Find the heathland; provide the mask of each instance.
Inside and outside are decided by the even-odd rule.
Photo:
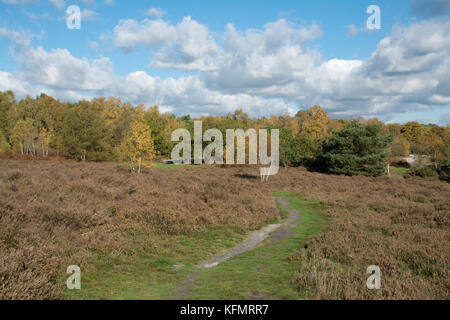
[[[80,299],[109,298],[128,299],[217,298],[224,299],[243,298],[300,299],[446,299],[450,297],[449,266],[450,256],[449,185],[436,178],[341,176],[309,172],[302,168],[285,168],[265,183],[261,182],[256,167],[145,167],[141,174],[131,173],[126,166],[110,163],[94,163],[70,161],[45,161],[0,159],[0,299]],[[282,219],[287,215],[276,201],[281,197],[302,213],[299,224],[285,240],[277,244],[268,239],[259,247],[210,270],[198,271],[196,265],[240,242],[248,232]],[[69,292],[66,287],[68,265],[79,265],[82,271],[82,290]],[[366,288],[366,270],[369,265],[378,265],[382,273],[382,289],[371,291]]]
[[[411,122],[403,125],[383,123],[377,119],[332,120],[319,105],[297,113],[266,118],[251,118],[241,110],[222,116],[206,116],[198,119],[159,112],[158,107],[133,106],[116,98],[101,98],[75,103],[62,102],[44,94],[35,98],[27,97],[17,102],[13,92],[0,92],[0,299],[345,299],[449,299],[450,214],[450,128]],[[223,134],[229,129],[279,129],[280,173],[265,182],[260,180],[258,167],[245,165],[221,166],[217,165],[179,166],[157,163],[169,158],[175,142],[171,140],[171,133],[180,127],[192,133],[195,120],[202,121],[203,130],[216,128]],[[271,224],[290,224],[290,229],[275,234],[257,246],[210,269],[197,268],[203,263],[243,242],[251,232]],[[81,271],[81,290],[67,290],[66,283],[68,266],[79,266]],[[381,271],[381,290],[367,290],[367,267],[377,265]],[[412,168],[406,158],[414,153]]]

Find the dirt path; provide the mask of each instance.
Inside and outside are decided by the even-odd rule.
[[[198,270],[184,281],[184,285],[178,290],[177,299],[181,300],[187,297],[195,283],[201,269],[208,269],[216,267],[217,265],[245,252],[249,251],[255,248],[264,241],[269,238],[270,240],[275,242],[287,238],[292,234],[292,228],[298,225],[301,215],[299,210],[289,209],[289,202],[281,198],[277,197],[274,199],[281,204],[284,210],[288,210],[289,214],[287,219],[281,223],[271,224],[259,230],[253,232],[240,244],[231,250],[215,256],[197,266]]]
[[[301,216],[301,214],[299,210],[292,209],[288,209],[289,207],[289,202],[283,199],[278,198],[279,203],[283,206],[284,209],[289,211],[288,212],[289,216],[288,217],[281,226],[280,228],[279,228],[274,232],[270,234],[270,239],[274,241],[278,241],[286,238],[292,235],[293,231],[292,230],[295,226],[299,225],[299,220]]]
[[[280,228],[282,224],[278,223],[269,225],[259,230],[253,232],[240,244],[234,248],[222,254],[218,255],[203,263],[197,267],[202,268],[208,269],[216,266],[221,263],[226,261],[233,257],[243,253],[247,251],[251,250],[261,243],[270,236],[271,233]]]

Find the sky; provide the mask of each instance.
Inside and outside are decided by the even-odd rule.
[[[13,90],[18,98],[46,93],[64,101],[74,102],[101,96],[115,96],[134,104],[159,105],[161,110],[179,115],[224,115],[239,108],[255,117],[288,114],[293,115],[300,110],[320,104],[334,118],[364,117],[399,123],[415,121],[445,125],[450,123],[450,0],[328,0],[305,1],[295,0],[240,1],[196,0],[185,1],[163,0],[139,1],[107,0],[0,0],[0,91]],[[369,30],[366,23],[373,13],[366,12],[370,4],[380,7],[380,28]],[[66,11],[71,4],[80,7],[80,29],[69,29],[66,21],[73,22]]]

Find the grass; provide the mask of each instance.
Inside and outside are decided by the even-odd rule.
[[[130,259],[118,258],[111,261],[106,257],[96,257],[94,271],[82,274],[83,289],[79,291],[67,291],[67,299],[176,299],[178,292],[186,280],[195,274],[195,284],[182,299],[243,299],[263,297],[273,299],[296,299],[301,297],[290,280],[295,276],[296,268],[290,261],[290,256],[303,245],[310,235],[321,232],[324,227],[324,221],[319,213],[322,205],[318,202],[301,200],[297,195],[288,193],[277,193],[273,195],[289,202],[289,209],[300,210],[302,215],[300,224],[293,231],[292,236],[276,242],[267,240],[255,249],[235,257],[212,269],[198,270],[195,265],[217,252],[231,248],[244,238],[240,235],[215,228],[194,236],[177,237],[176,241],[158,255],[149,255],[143,254]],[[287,217],[287,210],[278,203],[278,207],[282,216]],[[179,246],[183,246],[183,254],[176,254]]]
[[[402,167],[391,166],[390,169],[391,176],[395,176],[404,177],[408,170],[408,168]]]
[[[301,211],[300,224],[292,229],[293,233],[287,238],[277,241],[269,239],[255,249],[234,257],[212,269],[202,270],[196,279],[195,285],[191,288],[191,293],[183,298],[190,299],[215,299],[220,300],[243,299],[297,299],[303,296],[297,291],[291,280],[295,276],[296,267],[290,260],[291,255],[301,248],[309,237],[324,230],[325,223],[320,214],[323,206],[317,201],[304,201],[297,195],[289,193],[276,193],[273,195],[289,202],[289,208]],[[283,216],[287,217],[287,210],[278,203],[278,207]]]
[[[155,166],[154,167],[158,168],[171,170],[174,169],[188,168],[192,168],[193,167],[192,165],[180,164],[171,164],[161,163],[157,163],[153,165]]]
[[[185,278],[195,271],[195,265],[207,256],[212,255],[219,251],[229,249],[242,240],[243,235],[237,234],[231,230],[224,230],[220,228],[210,228],[206,231],[187,236],[183,235],[172,237],[158,253],[144,251],[140,254],[132,257],[122,256],[114,259],[100,254],[89,261],[90,268],[82,274],[82,290],[66,291],[66,299],[105,299],[120,300],[135,299],[139,300],[150,299],[172,299]]]
[[[180,288],[194,275],[196,280],[184,294],[188,298],[252,298],[379,299],[449,299],[450,223],[449,185],[436,179],[398,179],[323,175],[289,167],[262,184],[256,168],[193,167],[185,170],[168,170],[151,167],[138,174],[131,174],[127,167],[111,163],[79,163],[71,161],[32,161],[0,159],[0,280],[0,299],[132,299],[176,298]],[[274,246],[269,240],[254,250],[235,257],[212,270],[198,271],[195,266],[213,255],[237,244],[248,232],[259,229],[280,217],[272,196],[286,198],[292,208],[302,208],[302,222],[291,237],[282,241],[282,246]],[[79,265],[82,273],[82,291],[66,292],[65,281],[68,276],[65,272],[68,265]],[[369,291],[365,285],[367,279],[366,270],[369,265],[379,265],[382,271],[382,291]],[[327,232],[318,233],[322,227],[313,213],[319,213]]]

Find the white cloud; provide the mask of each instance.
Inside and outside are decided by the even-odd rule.
[[[219,48],[214,39],[210,34],[208,28],[189,17],[185,17],[176,27],[176,38],[171,42],[166,43],[165,45],[154,53],[151,66],[159,68],[175,68],[189,70],[208,70],[214,67],[213,57],[218,52]]]
[[[185,17],[177,26],[161,20],[153,20],[145,19],[140,22],[131,19],[127,20],[122,20],[114,29],[114,36],[115,44],[125,52],[130,52],[136,49],[137,46],[142,45],[149,47],[152,54],[152,59],[151,66],[159,68],[175,68],[187,70],[207,70],[213,68],[213,57],[218,50],[218,47],[213,37],[211,36],[207,27],[197,22],[189,17]]]
[[[178,79],[171,78],[165,79],[149,76],[146,72],[138,71],[128,75],[117,84],[120,95],[126,97],[131,101],[135,103],[145,103],[148,105],[159,104],[166,110],[184,114],[190,113],[195,115],[216,114],[223,114],[241,108],[253,114],[264,115],[269,108],[274,112],[281,112],[291,111],[289,105],[278,99],[265,99],[246,94],[223,94],[206,88],[204,82],[196,76],[182,77]]]
[[[103,57],[98,58],[90,62],[85,58],[80,59],[72,56],[67,49],[54,49],[47,51],[40,46],[34,48],[30,44],[30,40],[33,36],[27,34],[22,32],[12,31],[4,28],[0,28],[0,38],[10,38],[13,44],[11,49],[15,59],[19,62],[21,70],[18,76],[18,78],[30,83],[34,83],[38,85],[61,90],[101,90],[111,85],[114,78],[113,66],[109,58]]]
[[[18,59],[21,64],[23,78],[27,81],[47,86],[53,88],[76,90],[101,90],[110,86],[114,76],[112,63],[108,57],[98,58],[90,62],[86,58],[80,59],[73,57],[67,49],[54,49],[49,52],[45,51],[41,46],[36,48],[28,48],[20,52]]]
[[[378,117],[383,120],[391,120],[396,114],[418,110],[429,110],[450,104],[450,18],[394,27],[390,36],[380,41],[376,49],[370,57],[363,60],[333,59],[325,60],[317,51],[308,49],[309,42],[321,35],[321,29],[316,25],[303,27],[291,24],[282,19],[265,25],[260,29],[238,30],[230,23],[220,40],[216,41],[207,27],[186,16],[180,23],[174,25],[164,20],[122,20],[114,30],[114,40],[116,45],[125,51],[133,51],[139,46],[147,47],[151,55],[151,66],[198,70],[194,75],[163,79],[138,70],[122,77],[114,74],[112,63],[109,58],[101,57],[91,61],[75,57],[65,49],[46,50],[30,45],[31,36],[0,28],[0,37],[9,37],[15,45],[13,51],[22,71],[15,75],[4,72],[0,73],[1,90],[12,88],[20,93],[33,92],[45,89],[57,97],[74,99],[79,96],[88,97],[102,95],[120,96],[133,103],[161,104],[163,110],[169,110],[181,114],[223,114],[238,108],[256,116],[287,112],[293,114],[299,106],[323,105],[332,115]]]
[[[140,23],[131,19],[126,20],[121,20],[118,25],[114,29],[114,41],[116,46],[126,52],[130,52],[136,49],[137,46],[144,45],[154,48],[175,40],[176,38],[176,28],[165,22],[160,20],[151,20],[145,19]]]
[[[316,24],[308,28],[301,27],[297,28],[282,19],[276,22],[266,24],[262,30],[251,29],[244,33],[238,32],[232,24],[227,25],[223,41],[223,47],[217,60],[215,70],[201,74],[210,87],[218,89],[235,91],[243,90],[248,92],[270,87],[288,84],[297,78],[306,77],[320,59],[320,54],[303,48],[303,44],[321,35],[321,30]]]
[[[305,52],[300,46],[315,38],[319,37],[322,33],[320,28],[314,24],[309,28],[297,27],[283,19],[265,25],[263,30],[250,29],[241,35],[231,24],[227,26],[227,30],[223,40],[223,47],[220,48],[206,26],[199,23],[190,17],[185,17],[180,23],[173,25],[166,21],[145,19],[139,23],[134,20],[121,21],[114,29],[115,44],[125,52],[133,51],[137,46],[142,45],[149,47],[151,55],[151,66],[159,68],[176,68],[186,70],[211,71],[223,67],[218,73],[232,71],[235,66],[240,67],[248,63],[253,63],[258,73],[263,73],[262,78],[276,68],[280,73],[285,71],[279,67],[289,68],[303,63],[306,57]],[[249,76],[255,78],[261,76],[258,74],[249,75],[246,71],[242,76],[242,70],[236,70],[237,78]],[[279,63],[275,62],[277,52],[281,52],[285,59]],[[226,65],[227,61],[234,66]],[[301,58],[296,61],[297,55]],[[269,62],[269,68],[265,64]]]
[[[251,31],[243,34],[235,30],[233,26],[229,26],[225,36],[223,54],[219,60],[217,70],[210,72],[200,73],[209,87],[224,93],[244,93],[271,98],[279,97],[287,102],[302,106],[322,105],[335,114],[374,116],[386,119],[393,113],[404,112],[425,106],[430,108],[448,104],[450,93],[450,79],[448,75],[450,71],[450,20],[424,22],[407,26],[395,26],[391,35],[380,42],[372,56],[365,60],[344,60],[334,59],[323,61],[318,53],[308,50],[285,35],[294,31],[284,32],[278,30],[279,39],[286,39],[283,44],[267,46],[267,30]]]
[[[5,91],[10,90],[14,91],[15,95],[21,97],[28,95],[35,95],[39,93],[39,90],[32,85],[27,82],[22,80],[10,73],[6,72],[0,71],[0,91]]]
[[[165,14],[165,11],[160,8],[156,8],[152,7],[153,8],[150,8],[146,11],[147,15],[153,16],[158,18],[162,18]]]

